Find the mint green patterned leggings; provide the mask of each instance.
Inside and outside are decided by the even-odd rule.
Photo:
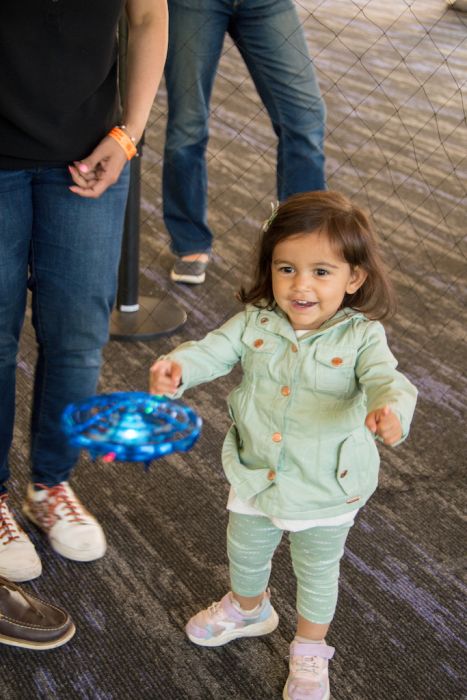
[[[293,567],[297,580],[297,610],[300,615],[311,622],[325,624],[333,619],[337,601],[340,560],[344,552],[344,546],[351,524],[347,523],[339,526],[317,527],[302,531],[289,533],[291,555]],[[272,557],[281,540],[284,531],[276,527],[267,517],[246,515],[230,512],[227,533],[227,548],[230,566],[231,589],[239,595],[249,597],[257,596],[266,590],[270,574]]]

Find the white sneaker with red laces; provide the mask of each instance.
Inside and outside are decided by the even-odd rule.
[[[62,482],[54,487],[47,487],[40,484],[35,485],[41,490],[35,490],[34,485],[29,484],[26,499],[23,506],[24,515],[48,535],[49,541],[53,549],[66,558],[76,561],[91,561],[102,557],[106,550],[106,540],[102,529],[98,522],[82,505],[67,482]]]
[[[0,576],[15,582],[27,581],[38,577],[42,571],[41,562],[33,544],[16,521],[7,504],[7,495],[5,494],[0,497]]]

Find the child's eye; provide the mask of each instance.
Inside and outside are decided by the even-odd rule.
[[[329,271],[325,269],[321,268],[318,268],[314,271],[317,276],[327,276],[329,273]]]
[[[292,266],[284,265],[278,268],[280,273],[287,274],[285,275],[291,274],[294,272],[294,268]]]

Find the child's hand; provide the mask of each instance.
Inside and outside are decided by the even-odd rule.
[[[365,424],[367,428],[381,438],[384,444],[391,445],[397,442],[401,439],[403,433],[401,424],[399,419],[391,410],[389,406],[386,406],[371,412],[366,416]]]
[[[171,394],[175,393],[181,382],[182,374],[182,367],[176,362],[163,359],[155,362],[150,370],[150,394]]]

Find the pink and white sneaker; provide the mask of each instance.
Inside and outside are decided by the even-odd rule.
[[[270,602],[270,594],[265,592],[263,602],[250,612],[243,611],[233,598],[229,591],[221,600],[212,604],[206,609],[201,611],[191,618],[187,624],[185,630],[188,637],[193,643],[203,646],[220,646],[238,638],[259,636],[270,633],[276,629],[279,619],[277,614]]]
[[[328,660],[332,659],[335,649],[323,643],[307,643],[294,640],[290,646],[289,669],[289,675],[283,691],[283,700],[330,700],[330,690],[328,672]]]

